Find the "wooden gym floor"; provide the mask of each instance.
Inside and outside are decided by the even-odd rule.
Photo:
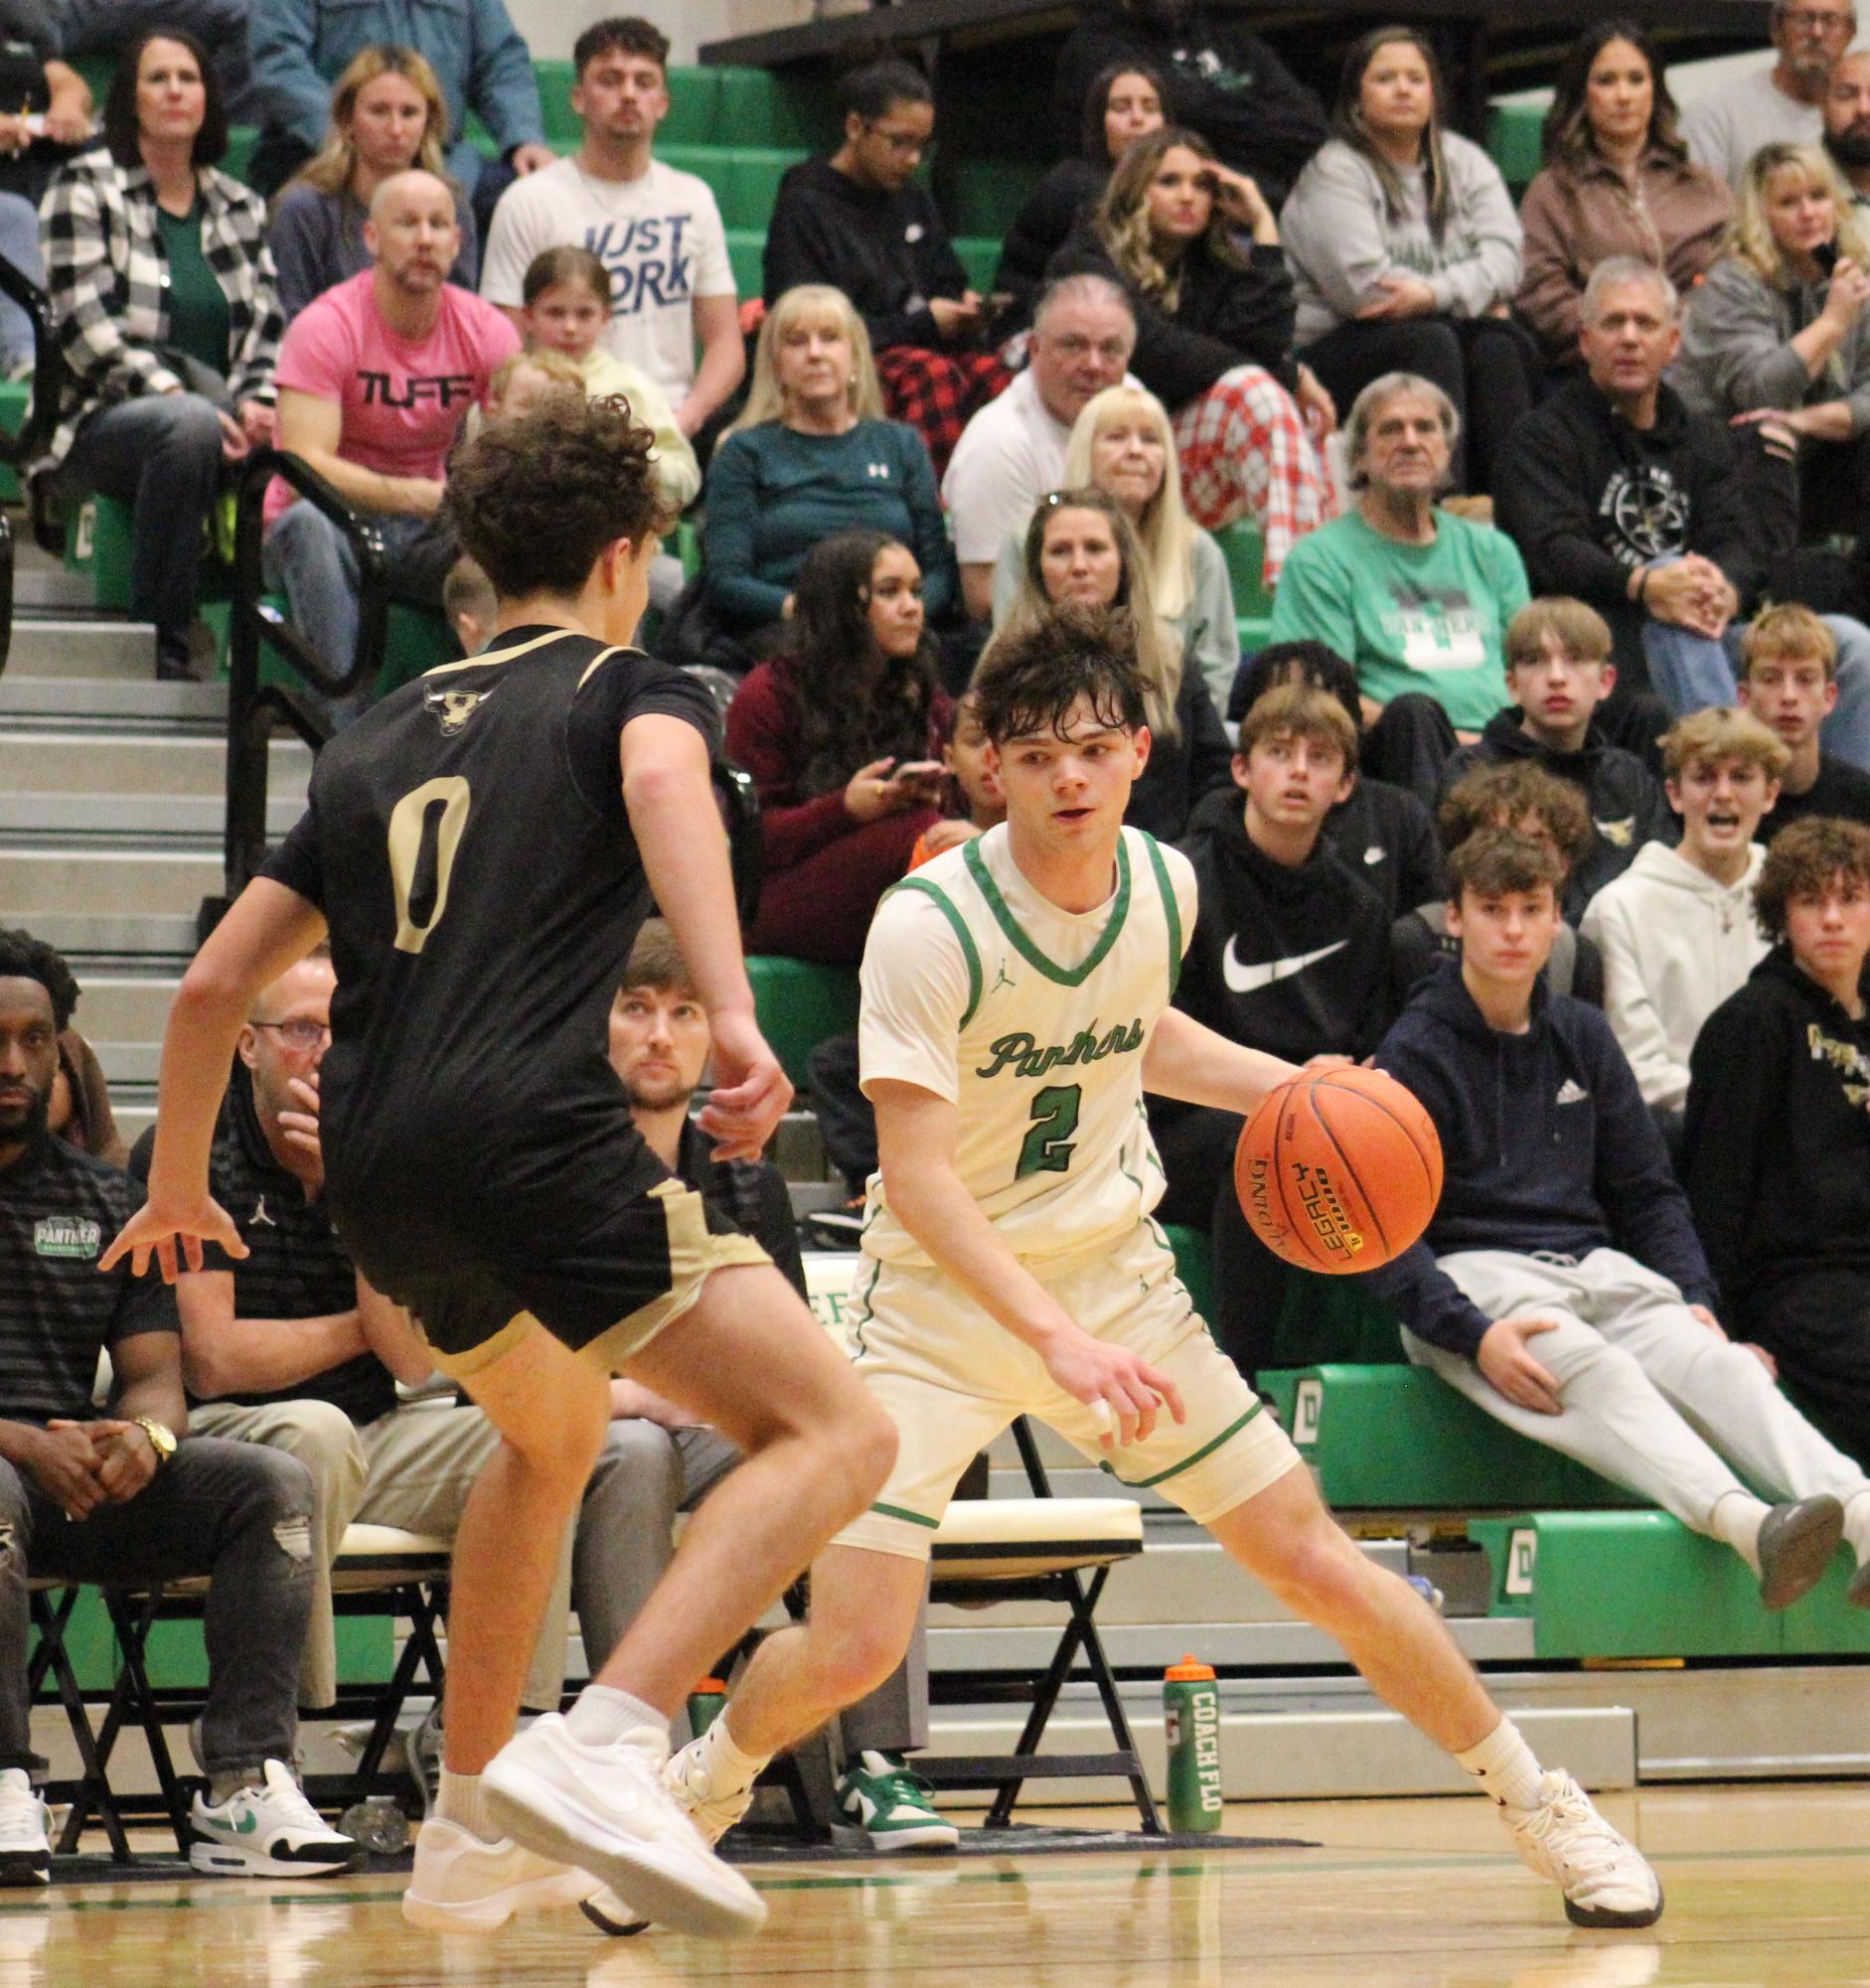
[[[773,1913],[758,1939],[724,1947],[659,1934],[605,1941],[574,1912],[517,1920],[492,1938],[434,1937],[404,1925],[396,1906],[399,1881],[380,1878],[297,1885],[220,1881],[0,1893],[0,1988],[523,1988],[522,1983],[607,1988],[684,1983],[761,1984],[761,1988],[1638,1988],[1870,1986],[1870,1784],[1656,1788],[1606,1798],[1607,1811],[1657,1863],[1669,1908],[1653,1933],[1592,1934],[1568,1927],[1556,1892],[1521,1870],[1480,1799],[1269,1804],[1229,1810],[1228,1828],[1318,1839],[1316,1851],[1066,1855],[775,1867],[755,1874]],[[1070,1817],[1092,1823],[1118,1814],[1104,1809]]]

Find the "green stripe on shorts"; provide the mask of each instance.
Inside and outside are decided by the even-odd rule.
[[[1133,1488],[1146,1488],[1156,1486],[1197,1463],[1230,1440],[1249,1422],[1260,1413],[1264,1403],[1257,1403],[1231,1425],[1195,1452],[1175,1464],[1143,1480],[1117,1479]],[[1108,1461],[1100,1461],[1098,1468],[1114,1476],[1118,1474]],[[895,1514],[907,1517],[911,1514]]]
[[[878,1502],[868,1508],[872,1512],[933,1530],[938,1528],[940,1521],[894,1505]]]

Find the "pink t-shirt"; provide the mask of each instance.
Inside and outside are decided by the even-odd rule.
[[[471,406],[485,403],[492,373],[521,346],[519,334],[500,310],[452,283],[441,288],[439,314],[433,331],[419,343],[398,337],[386,326],[374,302],[374,270],[368,269],[322,293],[292,321],[283,339],[275,371],[276,385],[338,402],[342,410],[341,455],[349,462],[390,476],[441,479],[447,455]],[[264,509],[268,526],[295,500],[290,486],[275,478]]]

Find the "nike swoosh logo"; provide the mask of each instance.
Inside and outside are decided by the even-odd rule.
[[[1290,977],[1343,949],[1349,941],[1341,940],[1313,952],[1257,965],[1242,965],[1237,958],[1235,939],[1230,938],[1224,951],[1222,966],[1225,985],[1231,993],[1244,994],[1262,989]]]

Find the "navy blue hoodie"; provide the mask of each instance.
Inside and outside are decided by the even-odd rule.
[[[1714,1282],[1655,1123],[1641,1099],[1633,1073],[1601,1010],[1535,984],[1529,1029],[1523,1035],[1495,1030],[1484,1019],[1452,960],[1423,982],[1375,1054],[1375,1064],[1407,1086],[1429,1111],[1442,1142],[1446,1171],[1444,1192],[1425,1239],[1389,1266],[1370,1274],[1372,1285],[1419,1338],[1472,1357],[1491,1321],[1437,1268],[1436,1259],[1462,1250],[1548,1252],[1580,1259],[1598,1247],[1617,1248],[1675,1283],[1687,1301],[1714,1304]]]

